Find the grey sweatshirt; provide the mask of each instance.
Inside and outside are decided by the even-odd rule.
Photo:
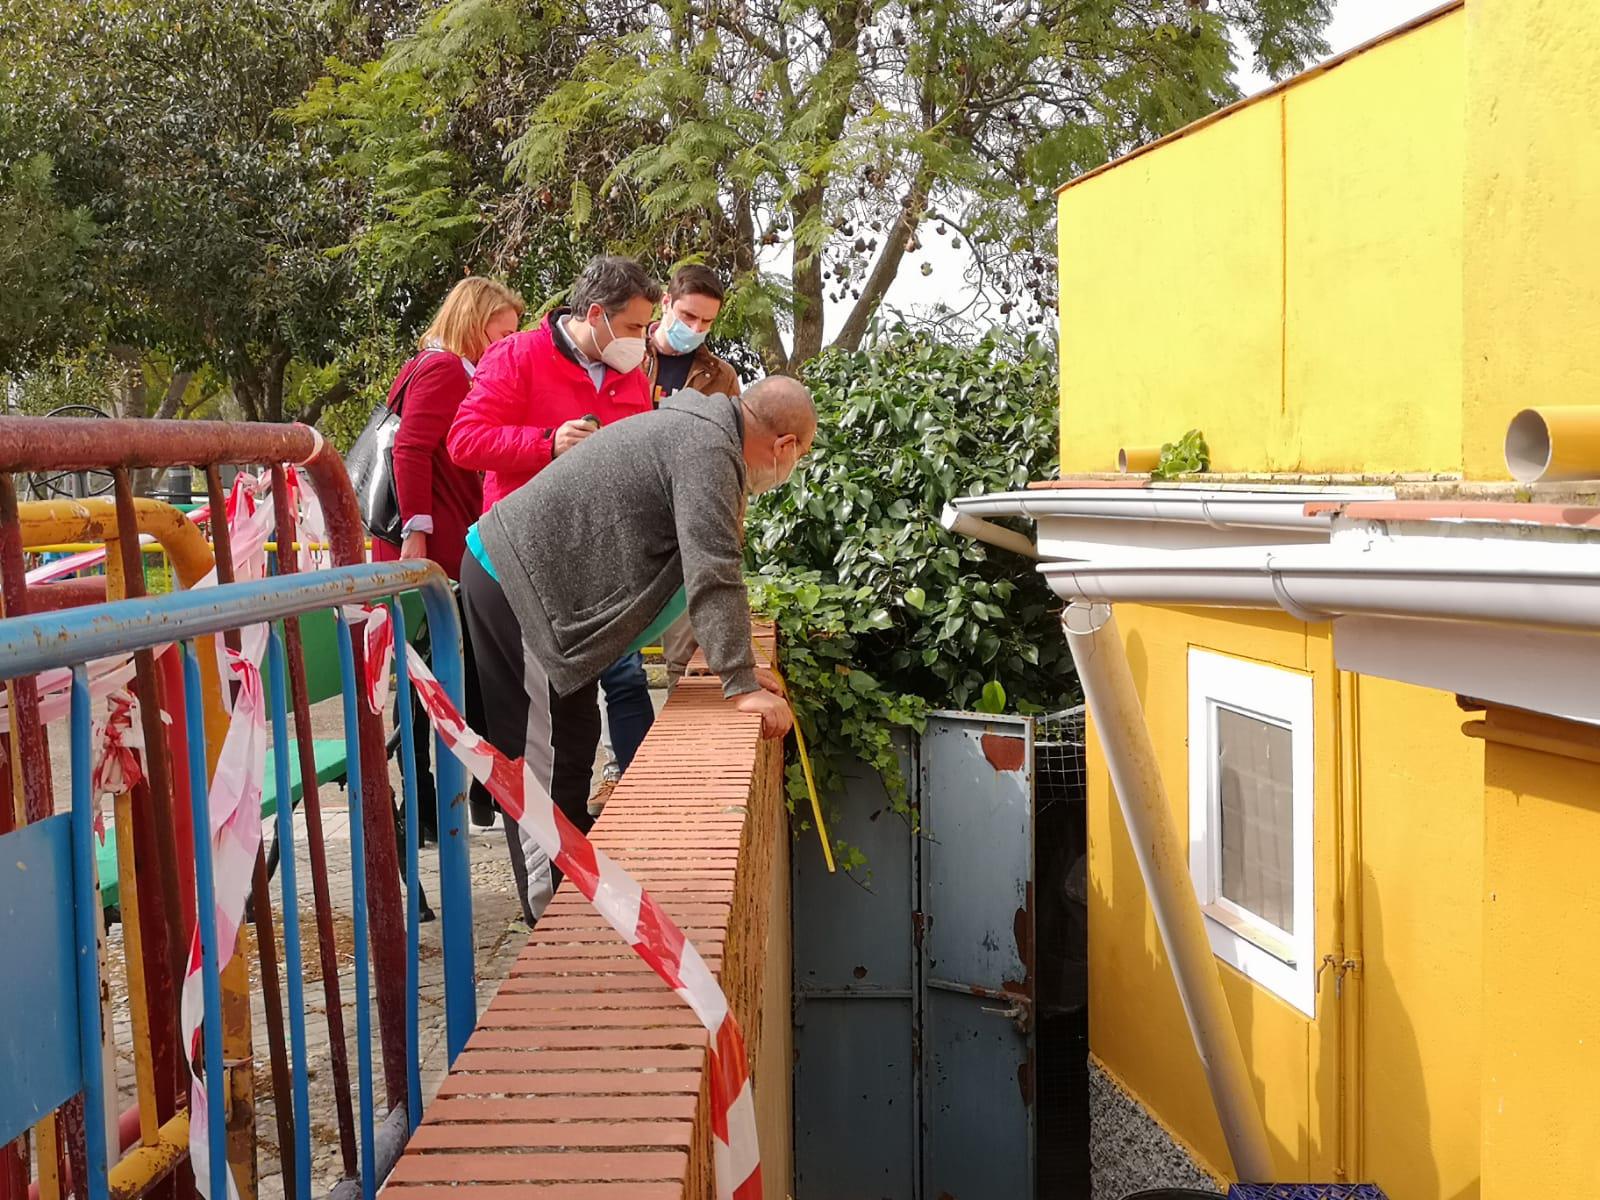
[[[743,575],[741,533],[746,501],[742,414],[737,400],[685,389],[664,400],[659,409],[608,425],[561,455],[533,479],[494,505],[479,521],[480,536],[527,644],[544,666],[556,691],[564,695],[597,679],[659,615],[680,587],[685,587],[690,620],[711,669],[722,677],[726,697],[756,690],[748,597]]]

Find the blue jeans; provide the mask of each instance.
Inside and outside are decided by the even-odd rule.
[[[612,745],[620,769],[626,770],[652,724],[655,715],[641,654],[633,653],[623,657],[603,672],[599,681],[604,693]]]

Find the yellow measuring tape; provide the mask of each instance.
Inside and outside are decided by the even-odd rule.
[[[793,727],[803,773],[808,791],[815,824],[828,872],[835,873],[836,869],[801,723],[791,701],[790,706],[793,719]],[[777,666],[775,656],[768,666],[783,686],[787,698],[788,689],[787,684]],[[756,646],[757,658],[761,658],[760,647]]]

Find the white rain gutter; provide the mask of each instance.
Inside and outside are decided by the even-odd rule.
[[[1545,543],[1402,536],[1288,548],[1177,552],[1046,563],[1039,568],[1063,599],[1282,610],[1301,621],[1324,622],[1347,616],[1420,618],[1581,631],[1600,630],[1600,543]]]
[[[1108,549],[1132,547],[1169,550],[1249,545],[1325,544],[1331,535],[1331,518],[1327,511],[1308,516],[1304,510],[1309,501],[1345,502],[1393,499],[1392,489],[1380,487],[1356,489],[1294,488],[1205,488],[1159,486],[1046,489],[964,497],[947,504],[941,518],[945,528],[1005,549],[1043,559],[1088,558]],[[996,517],[1026,518],[1037,522],[1037,547],[1023,535],[993,523]]]
[[[946,507],[975,517],[1016,516],[1038,519],[1065,517],[1201,523],[1217,529],[1242,528],[1328,530],[1327,515],[1305,516],[1304,506],[1311,501],[1353,502],[1394,498],[1392,489],[1372,488],[1332,490],[1319,488],[1227,489],[1141,487],[1125,488],[1042,489],[959,498]]]

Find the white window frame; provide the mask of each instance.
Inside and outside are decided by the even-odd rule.
[[[1310,675],[1191,647],[1188,660],[1189,828],[1191,874],[1214,955],[1309,1017],[1315,1017],[1315,844],[1313,682]],[[1219,706],[1289,729],[1291,736],[1291,780],[1293,809],[1294,935],[1221,896],[1220,797],[1216,786],[1218,762],[1215,712]]]

